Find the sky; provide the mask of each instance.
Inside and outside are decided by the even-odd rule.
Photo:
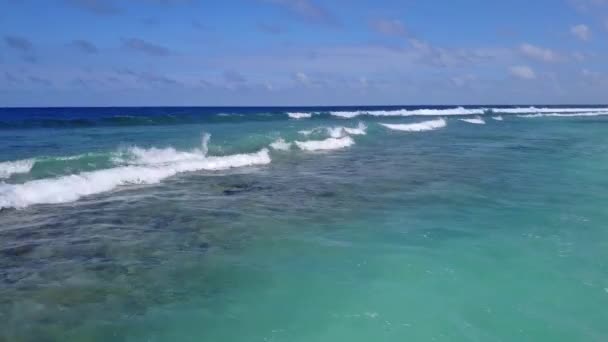
[[[0,106],[223,106],[348,105],[531,104],[608,104],[608,0],[525,0],[497,1],[469,0],[48,0],[0,0]]]

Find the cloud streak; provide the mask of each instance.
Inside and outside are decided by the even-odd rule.
[[[509,71],[511,75],[517,78],[525,80],[531,80],[536,79],[536,74],[534,70],[528,66],[523,65],[519,65],[517,66],[513,66],[509,68]]]
[[[371,28],[376,32],[380,34],[389,36],[406,37],[408,36],[408,32],[405,26],[401,21],[392,19],[378,19],[370,22]]]
[[[181,83],[174,79],[161,74],[146,71],[140,72],[129,69],[120,69],[115,72],[120,75],[134,78],[137,82],[148,85],[153,86],[171,86],[178,85]]]
[[[64,0],[67,4],[84,11],[98,15],[114,15],[119,13],[122,11],[110,0]]]
[[[13,35],[8,35],[4,37],[4,41],[7,47],[20,53],[21,59],[27,62],[32,63],[37,63],[37,58],[34,52],[34,47],[31,41],[25,37]]]
[[[4,40],[7,46],[12,49],[17,50],[23,53],[31,53],[33,50],[33,45],[27,38],[19,36],[9,35],[4,37]]]
[[[306,21],[313,23],[331,26],[337,26],[338,22],[334,14],[332,13],[324,7],[311,0],[264,0],[265,2],[273,4],[282,8],[288,12]]]
[[[573,26],[572,26],[570,30],[571,34],[573,35],[580,40],[586,42],[590,40],[591,40],[592,33],[590,28],[587,25],[581,24]]]
[[[541,47],[526,43],[522,44],[519,48],[521,54],[526,57],[535,60],[543,62],[554,62],[559,61],[560,57],[557,53],[550,49]]]
[[[94,54],[98,52],[98,48],[92,43],[88,41],[84,40],[75,40],[70,43],[71,44],[69,45],[73,47],[84,53],[90,54]]]
[[[156,44],[137,38],[124,38],[123,41],[123,46],[128,49],[134,51],[143,53],[150,56],[158,57],[162,57],[169,56],[171,53],[170,49],[161,45]]]
[[[280,26],[275,24],[263,23],[258,23],[256,27],[260,32],[264,32],[264,33],[276,35],[284,33],[284,29]]]

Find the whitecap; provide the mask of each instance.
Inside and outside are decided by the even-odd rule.
[[[364,115],[368,112],[362,111],[331,111],[330,113],[331,115],[343,118],[353,118],[360,115]]]
[[[349,147],[355,144],[354,140],[349,136],[345,136],[340,138],[330,138],[323,140],[297,141],[295,141],[296,146],[302,150],[307,151],[323,151],[341,149]]]
[[[492,119],[496,121],[503,121],[503,117],[501,116],[493,116]]]
[[[393,110],[370,110],[348,111],[334,111],[330,112],[331,115],[343,118],[353,118],[361,115],[365,115],[381,117],[388,116],[436,116],[459,115],[463,115],[484,114],[486,110],[485,108],[472,108],[472,109],[461,107],[455,107],[457,108],[439,109],[421,109],[409,110],[405,109]]]
[[[410,132],[414,132],[429,131],[439,129],[445,127],[447,124],[446,120],[442,118],[439,119],[426,121],[416,123],[408,124],[393,124],[379,123],[383,126],[393,130],[403,131]]]
[[[357,127],[354,128],[344,127],[345,132],[351,135],[366,135],[367,127],[363,122],[359,122]]]
[[[328,135],[333,138],[340,138],[346,136],[347,134],[345,127],[326,127],[327,135]]]
[[[491,111],[495,113],[515,114],[538,113],[589,113],[604,112],[608,112],[608,108],[579,107],[579,108],[574,107],[568,108],[548,108],[526,107],[518,107],[514,108],[491,108]]]
[[[321,128],[313,128],[315,129],[307,130],[302,130],[298,131],[298,133],[303,135],[308,136],[318,131]]]
[[[308,130],[301,130],[297,133],[307,136],[309,136],[315,133],[319,133],[324,131],[327,135],[333,138],[340,138],[346,135],[366,135],[367,126],[363,122],[359,122],[357,127],[346,127],[342,126],[328,127],[324,126],[322,127],[318,127]]]
[[[0,179],[7,178],[11,177],[14,174],[18,174],[29,173],[33,167],[35,163],[35,159],[23,159],[25,160],[8,161],[0,162]]]
[[[201,138],[201,145],[200,149],[197,148],[190,151],[179,151],[172,147],[164,148],[158,148],[154,147],[150,148],[143,148],[136,146],[127,148],[115,153],[112,159],[115,164],[142,165],[160,165],[168,163],[172,163],[181,161],[198,160],[205,158],[208,152],[208,145],[210,138],[210,134],[203,134]]]
[[[293,119],[301,119],[310,118],[312,117],[312,113],[298,112],[291,112],[286,114]]]
[[[482,115],[489,111],[494,113],[513,114],[540,113],[583,113],[604,112],[608,111],[608,108],[579,107],[561,108],[553,108],[541,107],[539,108],[531,106],[532,107],[523,107],[501,108],[500,107],[490,108],[481,107],[475,108],[467,108],[461,107],[438,109],[427,108],[407,110],[409,109],[383,110],[365,110],[343,111],[331,111],[329,115],[349,119],[364,115],[383,117],[386,116],[439,116],[462,115]]]
[[[285,141],[284,139],[280,138],[270,144],[270,147],[275,150],[282,151],[287,151],[291,149],[291,143]]]
[[[328,135],[333,138],[338,138],[342,137],[346,135],[365,135],[367,130],[367,126],[363,122],[359,122],[358,126],[353,128],[340,126],[334,127],[327,127],[325,128]]]
[[[472,118],[458,119],[460,120],[467,123],[481,125],[485,124],[485,120],[482,118],[478,116],[479,117]]]
[[[0,208],[22,208],[37,204],[47,204],[73,202],[85,196],[111,191],[120,186],[132,184],[153,184],[180,173],[206,170],[211,171],[250,166],[267,164],[271,162],[269,152],[266,148],[254,153],[223,156],[208,156],[186,152],[177,152],[173,157],[171,153],[172,149],[138,149],[140,165],[130,165],[63,176],[58,178],[34,180],[21,184],[0,184]]]
[[[588,117],[603,116],[608,115],[608,112],[591,112],[589,113],[542,113],[530,114],[516,115],[519,117],[526,118],[549,117]]]

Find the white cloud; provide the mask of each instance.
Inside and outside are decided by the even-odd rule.
[[[310,81],[309,76],[302,72],[297,72],[294,76],[295,80],[301,84],[306,85],[310,85]]]
[[[469,74],[468,75],[458,76],[457,76],[450,78],[451,83],[455,86],[461,88],[469,85],[469,83],[476,81],[477,77],[475,75]]]
[[[600,76],[600,73],[593,71],[588,70],[590,69],[582,69],[581,72],[582,75],[586,77],[596,77]]]
[[[590,29],[587,25],[581,24],[579,24],[571,27],[570,32],[576,37],[582,41],[588,41],[592,38],[591,37],[592,34]]]
[[[608,0],[569,0],[570,4],[572,5],[578,10],[584,13],[585,13],[596,10],[604,6],[608,5]]]
[[[265,1],[282,7],[288,11],[307,21],[316,23],[329,25],[333,26],[338,24],[334,14],[313,0],[265,0]]]
[[[511,66],[509,69],[511,75],[518,78],[528,80],[534,79],[536,78],[536,74],[533,69],[528,66],[521,65],[519,66]]]
[[[384,19],[379,19],[371,22],[372,29],[379,33],[384,35],[406,37],[408,34],[407,30],[402,22],[398,20]]]
[[[577,51],[572,54],[575,60],[579,61],[580,62],[584,61],[586,59],[586,55],[584,53]]]
[[[521,54],[529,58],[544,62],[554,62],[559,60],[559,55],[551,49],[541,47],[526,43],[525,43],[520,46],[520,50]]]

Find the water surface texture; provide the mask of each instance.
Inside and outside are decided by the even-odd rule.
[[[608,329],[608,106],[445,107],[225,108],[98,108],[0,109],[0,341],[564,341],[607,341]]]

